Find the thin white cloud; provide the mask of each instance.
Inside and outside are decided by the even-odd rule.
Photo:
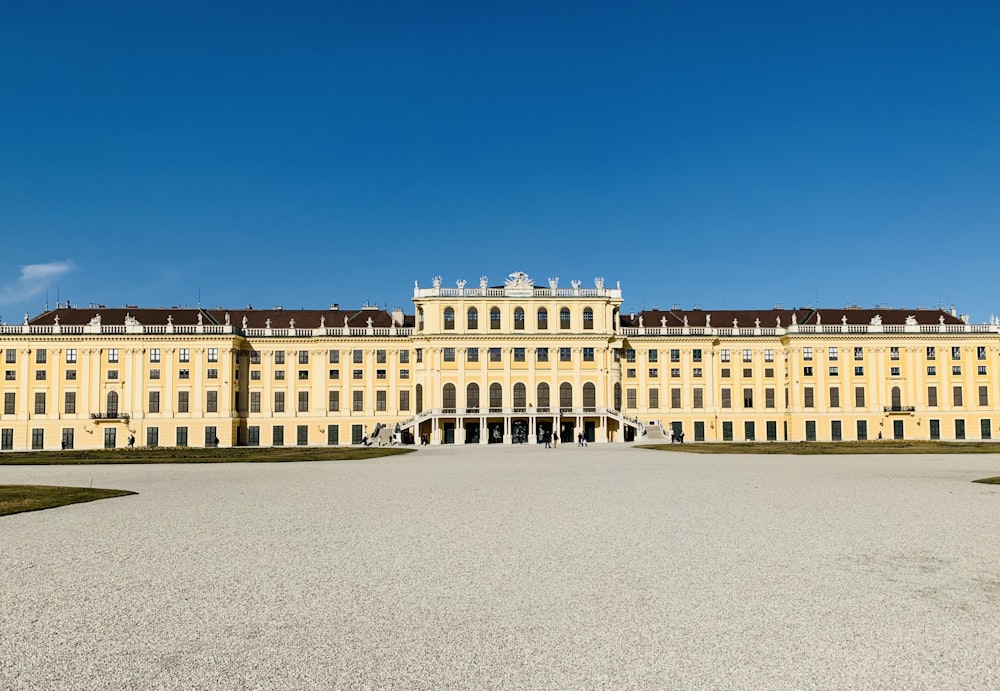
[[[4,283],[0,289],[0,305],[8,305],[22,303],[43,293],[46,289],[50,288],[59,277],[73,270],[75,266],[71,260],[26,265],[21,267],[20,275],[14,280]]]

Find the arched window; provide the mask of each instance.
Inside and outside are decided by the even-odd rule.
[[[540,330],[546,330],[548,325],[547,310],[543,307],[538,309],[537,314],[537,328]]]
[[[586,307],[583,312],[583,328],[586,330],[592,330],[594,325],[594,315],[593,311],[590,307]]]
[[[501,313],[499,307],[493,307],[490,311],[490,328],[496,330],[500,329],[501,324],[500,317]]]
[[[565,307],[560,310],[560,329],[570,329],[571,325],[570,318],[570,310]]]
[[[522,383],[516,383],[513,388],[513,405],[516,410],[518,408],[525,409],[527,404],[526,399],[526,386]]]
[[[894,386],[891,390],[891,406],[895,409],[901,408],[901,392],[900,387]]]
[[[571,408],[573,404],[572,386],[569,382],[560,383],[560,408]]]
[[[470,383],[467,387],[466,398],[466,405],[468,409],[478,410],[480,404],[479,401],[479,397],[480,393],[478,384],[474,383]]]
[[[106,404],[106,413],[108,417],[116,417],[118,414],[118,404],[119,398],[117,392],[113,391],[109,391],[107,395]]]
[[[444,323],[443,325],[445,330],[454,330],[455,326],[455,310],[450,306],[445,308],[444,313]]]
[[[514,330],[524,330],[525,326],[525,311],[519,307],[514,310]]]
[[[592,383],[588,382],[583,385],[583,407],[592,409],[596,407],[596,386]]]
[[[614,409],[620,411],[622,407],[622,388],[620,383],[616,383],[614,387]]]
[[[474,307],[469,307],[467,314],[467,326],[468,330],[478,330],[478,310]]]
[[[490,409],[493,410],[502,408],[502,386],[498,383],[492,383],[489,388],[489,395]]]
[[[550,405],[550,395],[549,384],[542,382],[537,385],[537,406],[541,409],[547,409]]]
[[[447,411],[453,411],[456,407],[456,388],[453,384],[449,383],[443,386],[442,407]]]
[[[423,410],[423,392],[421,383],[415,386],[415,413],[420,414]]]

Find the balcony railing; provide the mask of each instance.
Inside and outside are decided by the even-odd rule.
[[[884,412],[890,414],[902,414],[911,413],[915,412],[915,406],[884,406]]]
[[[129,414],[125,413],[104,413],[97,412],[89,414],[91,419],[97,422],[104,422],[109,421],[113,422],[118,421],[129,422],[130,418]]]

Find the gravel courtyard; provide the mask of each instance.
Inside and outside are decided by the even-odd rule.
[[[0,483],[90,485],[135,490],[139,495],[0,518],[0,689],[247,688],[547,689],[552,688],[997,688],[1000,678],[1000,488],[968,481],[1000,472],[996,456],[701,456],[612,446],[566,447],[553,450],[531,447],[435,447],[397,458],[323,463],[58,467],[0,467]]]

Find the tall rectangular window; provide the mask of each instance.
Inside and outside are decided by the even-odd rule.
[[[119,363],[119,349],[115,348],[108,348],[108,363]]]
[[[327,445],[339,445],[339,426],[335,424],[327,424]]]
[[[352,410],[356,412],[360,412],[364,410],[364,392],[360,390],[356,390],[352,392],[353,401],[352,402]]]
[[[249,413],[261,413],[261,391],[251,391],[249,395]]]
[[[247,441],[248,446],[259,446],[260,442],[260,427],[256,425],[248,426]]]
[[[207,348],[207,361],[213,363],[218,362],[219,356],[219,348]]]
[[[176,427],[176,446],[181,447],[186,447],[188,444],[188,427]]]
[[[37,415],[44,415],[46,411],[46,392],[36,392],[34,395],[34,413]]]
[[[218,412],[218,391],[206,391],[206,412],[213,413]]]
[[[72,348],[66,350],[66,364],[73,364],[77,363],[77,350]]]
[[[149,363],[160,363],[161,359],[161,352],[159,348],[151,348],[149,351]]]
[[[867,421],[863,420],[859,420],[856,425],[857,429],[857,438],[859,441],[863,441],[867,440]]]
[[[692,390],[693,400],[693,408],[699,409],[704,408],[704,390],[701,388],[695,388]]]
[[[328,398],[328,412],[339,412],[340,408],[340,391],[329,391]]]
[[[16,412],[16,396],[15,392],[4,392],[4,415],[14,415]]]
[[[938,392],[936,386],[928,386],[927,403],[928,407],[938,407]]]
[[[160,413],[160,391],[150,391],[148,394],[148,413]]]
[[[387,390],[377,390],[376,393],[376,411],[383,412],[387,410]]]
[[[831,386],[829,392],[830,407],[840,407],[839,387]]]
[[[296,430],[296,444],[300,446],[308,445],[308,425],[297,425]]]
[[[180,348],[178,351],[178,356],[179,362],[185,363],[190,362],[190,349],[186,348]]]
[[[810,408],[814,407],[814,392],[813,387],[803,387],[803,393],[804,407]]]
[[[678,409],[682,407],[682,392],[681,388],[677,387],[672,387],[670,391],[671,393],[671,405],[670,403],[672,409]]]
[[[775,388],[765,388],[765,408],[775,408]]]
[[[410,392],[407,390],[401,390],[399,393],[399,409],[402,413],[410,410]]]
[[[32,428],[32,435],[31,448],[34,450],[44,449],[44,429],[40,428]]]
[[[752,421],[744,421],[744,436],[746,441],[755,441],[755,423]]]
[[[285,392],[281,391],[275,391],[274,394],[274,413],[285,413]]]
[[[298,391],[297,412],[308,412],[309,408],[309,391]]]
[[[72,391],[67,391],[64,395],[64,413],[69,414],[76,414],[76,392]]]
[[[146,434],[146,447],[154,447],[158,446],[158,427],[147,427]]]
[[[328,362],[331,364],[339,364],[340,360],[340,354],[338,350],[329,350],[328,355]],[[401,362],[404,360],[401,356]],[[407,352],[406,350],[401,352]]]
[[[833,420],[831,423],[831,441],[842,441],[842,428],[841,421],[837,420]]]
[[[743,393],[743,397],[744,399],[743,404],[744,408],[753,408],[753,388],[744,388]]]
[[[280,425],[272,426],[272,446],[284,446],[284,427]]]
[[[13,428],[3,428],[0,432],[0,450],[13,450]]]
[[[958,385],[953,387],[953,406],[959,407],[964,405],[963,398],[963,390],[962,386]]]
[[[189,391],[179,391],[178,394],[178,406],[177,410],[181,413],[189,413]]]
[[[731,408],[732,404],[731,389],[729,388],[721,388],[721,408]]]
[[[988,386],[978,386],[978,392],[979,406],[988,406]]]
[[[627,391],[627,407],[633,409],[637,407],[637,390],[633,388],[629,388]]]

